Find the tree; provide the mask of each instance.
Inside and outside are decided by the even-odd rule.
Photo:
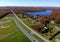
[[[60,24],[60,19],[58,20],[55,21],[56,24]]]
[[[51,40],[57,35],[60,33],[60,31],[59,31],[53,35],[49,40]]]

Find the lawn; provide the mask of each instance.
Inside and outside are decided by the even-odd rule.
[[[34,34],[32,35],[40,42],[46,42],[44,41],[36,35]]]
[[[11,22],[3,24],[0,24],[0,37],[0,42],[32,42],[21,32],[13,21],[11,21]],[[1,21],[5,21],[5,17],[4,19],[0,20]],[[7,28],[2,28],[1,26],[5,26],[3,27],[7,26],[5,27]],[[9,24],[9,27],[6,27],[8,26]],[[7,18],[6,20],[8,20]]]

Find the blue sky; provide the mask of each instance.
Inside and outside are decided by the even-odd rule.
[[[60,7],[60,0],[0,0],[0,6],[54,6],[52,7],[56,6],[54,7]]]

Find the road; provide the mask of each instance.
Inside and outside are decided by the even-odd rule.
[[[12,9],[11,11],[19,22],[21,23],[28,29],[33,33],[43,40],[43,41],[47,42],[51,42],[50,41],[46,39],[35,31],[33,30],[29,27],[22,21],[21,20],[14,12]]]
[[[4,24],[12,21],[10,20],[5,20],[7,21],[0,22],[0,24]]]
[[[24,29],[23,28],[15,18],[14,20],[13,20],[19,29],[32,41],[30,42],[37,42],[39,41],[32,36]]]

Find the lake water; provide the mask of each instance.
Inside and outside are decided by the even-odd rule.
[[[44,11],[32,12],[25,12],[25,14],[29,14],[36,15],[43,16],[50,15],[52,12],[52,10],[42,10]]]

